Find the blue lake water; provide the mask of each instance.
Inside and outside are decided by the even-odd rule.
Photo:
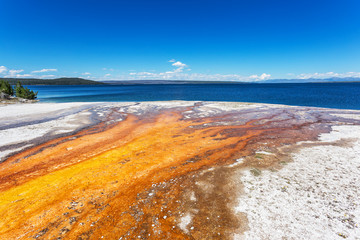
[[[42,102],[103,102],[132,101],[154,101],[177,100],[216,101],[251,102],[280,104],[334,108],[349,109],[356,109],[360,110],[360,83],[305,83],[301,84],[178,84],[150,85],[110,85],[48,86],[27,86],[33,90],[38,91],[38,99]]]

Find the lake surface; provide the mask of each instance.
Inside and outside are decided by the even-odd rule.
[[[26,86],[38,92],[38,99],[42,102],[107,102],[130,101],[154,101],[177,100],[206,101],[252,102],[294,105],[347,109],[356,109],[360,110],[360,83],[304,83],[300,84],[179,84],[149,85],[95,85],[63,86]]]

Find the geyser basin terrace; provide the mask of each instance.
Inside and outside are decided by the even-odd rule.
[[[304,238],[336,238],[360,236],[359,226],[360,166],[360,111],[261,104],[171,101],[167,102],[128,103],[82,103],[32,104],[0,106],[1,155],[0,174],[0,239],[219,239],[256,238],[263,239],[300,236]]]

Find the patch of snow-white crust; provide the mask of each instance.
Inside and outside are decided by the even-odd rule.
[[[188,225],[191,223],[192,219],[192,215],[190,213],[186,213],[185,215],[180,218],[180,221],[178,225],[180,229],[186,233],[188,233]]]
[[[360,239],[360,126],[336,126],[331,133],[321,135],[320,140],[324,142],[331,142],[348,139],[353,141],[347,144],[336,146],[326,145],[303,148],[297,153],[293,153],[293,162],[289,163],[280,170],[276,172],[268,170],[263,170],[261,176],[255,176],[248,170],[244,170],[241,177],[244,187],[244,193],[238,200],[238,204],[235,210],[247,214],[250,229],[241,235],[236,235],[234,239],[345,239]]]
[[[77,102],[75,103],[47,103],[25,104],[17,104],[0,106],[2,107],[0,109],[5,109],[3,110],[7,112],[3,114],[1,114],[0,118],[5,117],[9,118],[16,117],[24,117],[24,115],[31,115],[36,114],[47,113],[50,111],[58,111],[85,105],[92,105],[89,103],[85,103]]]

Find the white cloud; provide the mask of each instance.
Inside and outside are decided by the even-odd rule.
[[[20,69],[22,70],[9,70],[9,75],[15,75],[24,71],[25,70]]]
[[[91,75],[91,73],[87,72],[81,74],[86,76],[87,75]]]
[[[179,61],[177,61],[173,59],[168,62],[170,62],[173,64],[171,65],[177,68],[172,71],[170,71],[164,72],[168,74],[177,73],[183,72],[183,70],[187,67],[188,67],[187,65]]]
[[[5,73],[8,69],[4,66],[0,66],[0,73]]]
[[[179,61],[175,62],[171,65],[179,68],[185,68],[187,65]]]
[[[15,78],[28,77],[32,77],[31,76],[30,74],[19,74],[25,70],[20,69],[22,70],[8,70],[8,74],[4,77]]]
[[[32,77],[32,75],[30,74],[19,74],[21,73],[25,70],[20,69],[18,70],[11,69],[13,70],[8,70],[7,73],[8,74],[3,77],[14,78],[21,78]]]
[[[318,78],[316,79],[334,78],[332,77],[343,78],[350,77],[359,78],[360,76],[360,72],[352,72],[342,73],[329,72],[325,73],[304,73],[297,76],[296,78],[301,79]]]
[[[269,79],[271,76],[272,75],[264,73],[259,76],[257,75],[253,75],[249,76],[249,79],[253,79],[254,81],[265,80]]]
[[[32,75],[30,74],[17,74],[16,77],[32,77]]]
[[[108,77],[112,75],[108,73],[109,74],[105,74],[104,77]]]
[[[129,75],[131,80],[147,79],[152,80],[193,80],[216,81],[234,81],[251,82],[269,79],[272,75],[264,73],[259,76],[258,75],[244,76],[236,74],[211,74],[191,73],[187,73],[177,72],[167,71],[169,72],[159,73],[142,72],[136,73],[130,73]],[[129,79],[129,77],[126,78]]]
[[[132,72],[127,76],[123,76],[122,79],[138,80],[142,79],[157,80],[194,80],[215,81],[238,81],[251,82],[270,79],[271,75],[264,73],[260,75],[243,76],[235,74],[210,74],[190,73],[190,70],[186,64],[173,59],[169,61],[176,69],[169,71],[157,73],[151,72]],[[183,71],[186,70],[186,72]]]
[[[267,80],[271,78],[271,74],[264,73],[257,75],[244,76],[237,74],[210,74],[194,73],[190,73],[188,68],[184,69],[181,68],[183,63],[182,64],[176,64],[181,67],[171,71],[162,72],[158,73],[144,72],[133,72],[129,73],[128,77],[124,76],[123,75],[123,79],[131,79],[147,79],[151,80],[155,79],[162,80],[193,80],[216,81],[232,81],[251,82],[262,81]],[[360,72],[349,72],[343,73],[329,72],[324,73],[306,73],[297,75],[293,74],[287,74],[294,78],[301,79],[305,79],[314,78],[318,79],[335,78],[360,78]]]
[[[33,73],[37,73],[52,72],[56,72],[59,70],[55,69],[40,69],[42,70],[37,70],[30,72]]]
[[[46,79],[50,78],[54,78],[57,76],[53,75],[43,75],[39,76],[39,78]]]

